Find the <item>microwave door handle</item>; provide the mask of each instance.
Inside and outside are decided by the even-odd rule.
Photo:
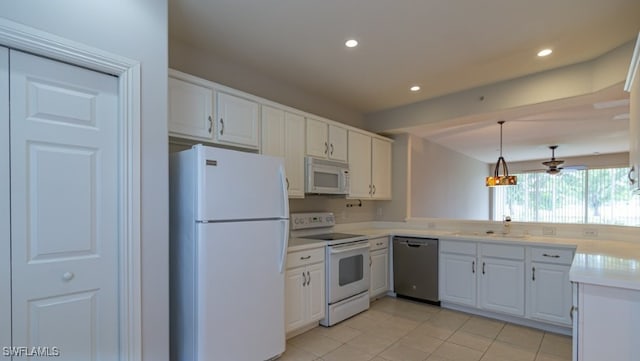
[[[370,247],[369,242],[361,244],[352,246],[340,247],[331,247],[330,255],[331,254],[339,254],[362,249],[367,249]]]

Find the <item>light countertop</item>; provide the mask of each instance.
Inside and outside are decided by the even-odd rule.
[[[372,238],[392,235],[424,237],[434,237],[443,239],[464,240],[483,242],[546,246],[576,248],[574,259],[570,271],[570,278],[571,282],[585,283],[636,290],[640,290],[640,242],[617,241],[586,239],[560,238],[548,236],[492,235],[470,232],[466,233],[425,229],[378,228],[365,228],[361,229],[349,229],[349,233],[363,234]]]
[[[288,252],[293,252],[311,249],[324,247],[326,245],[326,241],[320,240],[306,239],[293,237],[289,239]]]

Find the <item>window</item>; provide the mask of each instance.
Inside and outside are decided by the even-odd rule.
[[[615,225],[640,226],[640,196],[633,196],[627,178],[629,168],[605,168],[607,169],[563,170],[559,175],[551,175],[544,173],[528,173],[518,174],[518,186],[492,188],[493,200],[493,220],[502,220],[504,216],[510,216],[514,221],[556,223],[608,224]]]

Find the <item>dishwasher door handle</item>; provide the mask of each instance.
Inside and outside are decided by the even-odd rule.
[[[404,243],[409,247],[418,248],[427,244],[422,243],[412,243],[406,242],[408,243]]]

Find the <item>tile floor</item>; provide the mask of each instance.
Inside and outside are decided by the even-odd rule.
[[[571,338],[498,321],[401,299],[386,297],[372,303],[369,310],[330,328],[318,327],[288,340],[286,353],[278,360],[286,361],[480,361],[571,361]]]

